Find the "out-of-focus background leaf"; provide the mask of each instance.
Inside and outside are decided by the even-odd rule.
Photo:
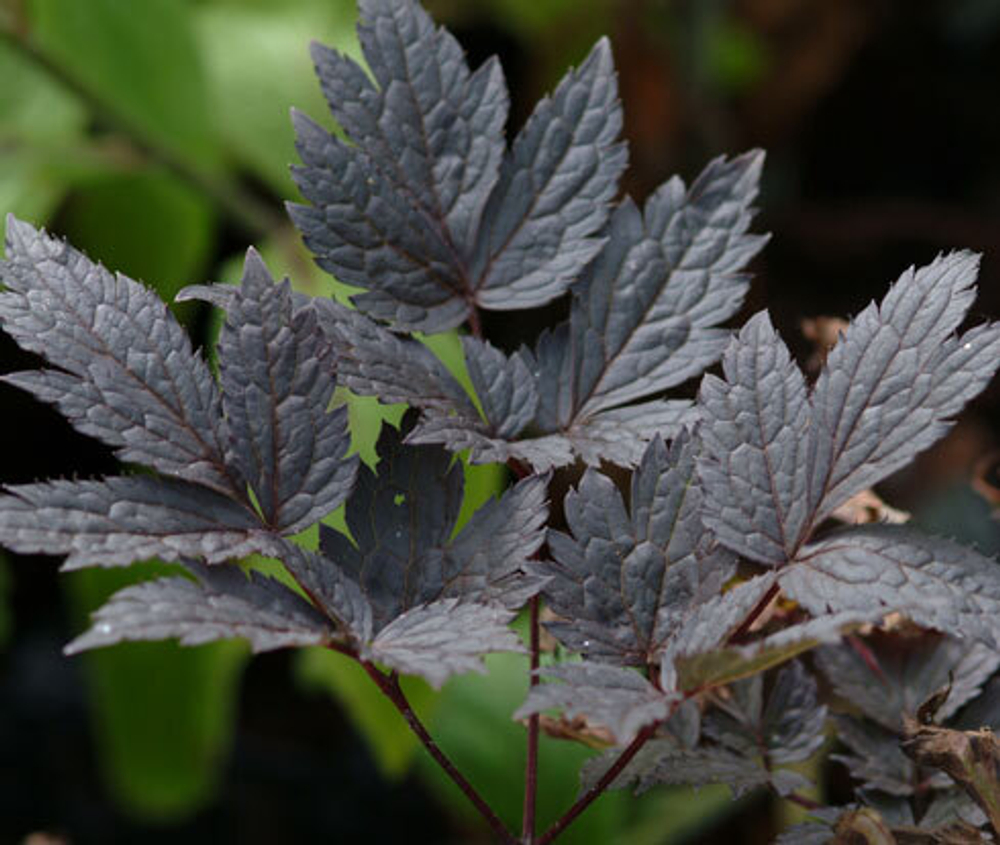
[[[957,245],[986,250],[977,318],[1000,313],[1000,124],[994,119],[995,80],[1000,77],[1000,13],[990,0],[486,0],[426,0],[434,16],[454,29],[474,63],[499,52],[512,89],[511,132],[523,122],[536,100],[605,32],[613,39],[631,149],[625,188],[640,199],[674,171],[690,177],[712,156],[760,145],[769,149],[761,224],[776,236],[758,265],[745,315],[766,305],[802,362],[813,352],[798,326],[803,316],[855,314],[907,265]],[[109,591],[153,569],[57,575],[54,560],[0,557],[0,841],[20,842],[33,831],[48,831],[74,843],[342,841],[489,842],[458,791],[443,780],[372,685],[346,659],[317,651],[248,658],[238,643],[188,650],[165,644],[122,646],[69,661],[60,650]],[[0,0],[0,210],[48,226],[105,263],[155,286],[167,300],[185,283],[237,281],[247,245],[260,247],[272,270],[311,294],[349,293],[313,266],[281,208],[295,193],[287,168],[295,158],[289,110],[292,105],[332,126],[313,76],[307,43],[314,38],[356,55],[354,0]],[[416,682],[406,689],[446,749],[512,823],[520,814],[524,732],[510,719],[527,682],[517,657],[490,660],[490,675],[456,678],[439,694]],[[992,388],[936,449],[880,491],[934,530],[1000,549],[1000,533],[989,511],[1000,502],[996,457],[998,389]],[[604,797],[566,836],[574,843],[763,843],[771,840],[783,815],[767,797],[730,805],[723,791],[669,790],[634,800],[620,793]],[[0,393],[5,421],[3,482],[119,471],[109,452],[71,431],[53,412],[4,387]],[[548,821],[574,798],[581,747],[546,739],[542,751],[542,816]],[[486,314],[487,336],[509,350],[564,312],[565,302],[532,314]],[[349,404],[355,449],[370,463],[381,420],[397,421],[402,410],[337,394]],[[187,303],[176,311],[209,356],[220,314]],[[505,482],[502,470],[468,470],[464,518]],[[456,334],[426,339],[457,376],[465,378]],[[4,372],[35,363],[0,337]],[[991,506],[969,483],[977,475],[980,490],[997,490]]]
[[[99,760],[103,776],[117,800],[133,814],[144,819],[169,822],[204,808],[217,792],[232,740],[232,728],[238,717],[239,678],[250,652],[243,642],[230,641],[184,650],[172,642],[134,643],[87,653],[84,660],[94,736],[102,752]],[[87,615],[117,590],[135,581],[137,573],[130,570],[85,570],[66,576],[64,582],[80,629],[84,629]],[[162,573],[163,567],[140,566],[144,577]]]

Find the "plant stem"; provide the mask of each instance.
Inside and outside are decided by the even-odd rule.
[[[522,823],[522,840],[525,845],[532,845],[535,841],[535,826],[538,774],[539,717],[537,713],[530,716],[528,721],[525,787]],[[533,687],[540,683],[536,673],[540,664],[540,601],[537,595],[530,600],[530,669],[529,684]]]
[[[431,736],[412,708],[401,688],[396,673],[386,674],[369,661],[360,660],[362,667],[401,714],[410,728],[433,758],[481,814],[500,840],[507,845],[518,845],[518,841],[506,828],[504,824],[488,804],[448,758]]]
[[[774,583],[744,620],[728,639],[727,643],[737,643],[748,634],[752,626],[769,605],[778,593],[780,589],[777,583]]]
[[[522,842],[526,845],[535,844],[535,826],[537,795],[538,769],[539,715],[534,713],[528,720],[524,800],[522,820]],[[529,683],[531,687],[536,686],[539,682],[536,672],[540,664],[540,598],[536,595],[529,602],[530,652],[530,668]],[[508,467],[519,480],[531,474],[530,469],[512,458],[508,462]]]
[[[805,796],[793,792],[782,797],[786,800],[808,810],[816,810],[823,806],[823,805],[816,801]]]
[[[470,301],[470,308],[468,318],[468,323],[471,334],[478,339],[482,339],[483,335],[482,330],[481,319],[476,305],[474,301]]]
[[[619,756],[595,785],[577,800],[568,811],[547,830],[537,841],[536,845],[548,845],[553,841],[607,789],[624,769],[648,740],[654,735],[660,722],[655,722],[642,729],[628,747],[623,750]]]

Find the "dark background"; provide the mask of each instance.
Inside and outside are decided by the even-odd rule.
[[[475,64],[498,52],[512,90],[511,132],[570,64],[579,61],[600,34],[610,35],[618,68],[632,162],[623,187],[639,200],[675,172],[690,180],[714,156],[764,146],[768,154],[757,228],[774,236],[755,266],[751,295],[735,326],[764,306],[803,364],[814,351],[800,330],[803,317],[851,315],[882,294],[903,269],[958,246],[984,252],[975,321],[1000,317],[1000,3],[986,0],[428,0],[431,14],[454,30]],[[127,575],[56,576],[57,560],[9,557],[0,567],[0,841],[96,843],[488,842],[457,798],[419,760],[408,767],[400,731],[377,752],[357,727],[370,698],[331,697],[318,690],[346,681],[321,670],[319,681],[286,653],[245,661],[241,650],[210,650],[197,659],[157,646],[123,648],[118,657],[69,660],[59,653],[96,602]],[[9,83],[0,98],[0,207],[66,236],[94,257],[172,294],[182,284],[232,277],[234,257],[256,242],[306,290],[323,289],[283,215],[281,201],[295,196],[283,165],[293,159],[286,109],[292,102],[318,117],[321,109],[306,57],[308,37],[348,45],[352,11],[344,0],[139,0],[0,0],[0,67]],[[989,505],[971,486],[993,480],[999,394],[994,386],[967,411],[946,440],[879,491],[938,531],[996,547]],[[582,820],[571,842],[767,843],[788,815],[765,799],[734,805],[708,790],[634,802],[615,796]],[[5,483],[115,472],[114,458],[29,399],[3,387],[0,402],[6,424],[0,476]],[[472,682],[425,706],[456,758],[478,772],[501,802],[515,800],[519,769],[503,770],[501,683]],[[509,346],[559,311],[559,304],[532,322],[491,314],[485,328],[494,342]],[[202,343],[211,329],[208,314],[192,310],[178,312]],[[4,372],[34,364],[3,338],[0,347]],[[550,777],[570,771],[567,755],[552,743]],[[836,792],[840,775],[830,769],[825,783]],[[558,800],[572,799],[571,773]]]

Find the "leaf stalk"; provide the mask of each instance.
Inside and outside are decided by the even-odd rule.
[[[435,761],[463,793],[483,817],[497,836],[498,840],[508,845],[518,845],[518,841],[507,829],[502,821],[472,785],[456,767],[431,736],[413,709],[401,688],[397,672],[385,673],[369,661],[359,660],[361,665],[379,688],[399,711],[412,731]]]

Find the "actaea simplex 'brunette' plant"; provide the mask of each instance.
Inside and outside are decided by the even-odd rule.
[[[960,251],[908,272],[845,329],[810,386],[763,312],[734,335],[718,326],[737,312],[749,284],[744,269],[766,238],[748,233],[762,162],[759,152],[711,162],[690,186],[673,177],[639,206],[616,195],[627,157],[610,48],[604,40],[538,106],[508,147],[504,138],[509,95],[495,59],[470,72],[460,46],[412,0],[361,0],[359,35],[368,68],[317,44],[312,56],[344,141],[298,113],[298,186],[308,203],[289,210],[321,267],[362,290],[351,307],[294,293],[250,250],[241,285],[189,287],[182,295],[225,309],[216,377],[155,294],[21,221],[8,221],[0,315],[5,332],[52,367],[6,376],[143,470],[101,480],[62,480],[9,487],[0,500],[0,541],[17,552],[66,555],[65,568],[126,565],[149,557],[177,563],[187,572],[129,587],[112,596],[69,653],[128,640],[176,638],[187,645],[240,636],[256,650],[325,645],[358,661],[503,842],[550,843],[607,787],[726,782],[736,793],[763,787],[815,811],[813,820],[782,835],[785,842],[822,842],[854,832],[869,842],[989,841],[997,823],[989,792],[918,748],[920,736],[1000,723],[1000,567],[972,549],[898,525],[828,527],[838,508],[904,465],[948,431],[949,420],[988,383],[1000,361],[1000,324],[957,332],[973,301],[977,259]],[[420,675],[436,686],[495,651],[528,651],[533,672],[528,697],[514,717],[526,720],[528,749],[523,830],[511,833],[428,734],[401,691],[400,674]],[[537,747],[542,711],[561,712],[567,730],[604,738],[609,750],[585,765],[581,797],[548,831],[536,833]],[[350,456],[346,409],[330,409],[335,386],[412,407],[399,428],[384,426],[374,473]],[[526,347],[507,355],[482,338],[480,311],[533,308],[569,293],[570,317]],[[802,793],[808,780],[791,765],[815,756],[832,724],[858,791],[854,805],[825,809]],[[463,483],[458,451],[473,461],[507,463],[520,479],[455,533]],[[412,333],[434,333],[465,325],[462,345],[474,397]],[[567,532],[547,529],[551,473],[577,462],[589,466],[563,503]],[[290,539],[344,504],[350,536],[321,525],[318,551]],[[298,589],[233,563],[250,552],[277,558]],[[701,374],[722,357],[722,377],[704,375],[696,402],[661,399],[663,392]],[[540,607],[560,648],[540,669]],[[628,497],[599,467],[633,469]],[[530,634],[525,646],[508,624],[526,607]],[[817,674],[839,705],[834,716],[821,701]]]

